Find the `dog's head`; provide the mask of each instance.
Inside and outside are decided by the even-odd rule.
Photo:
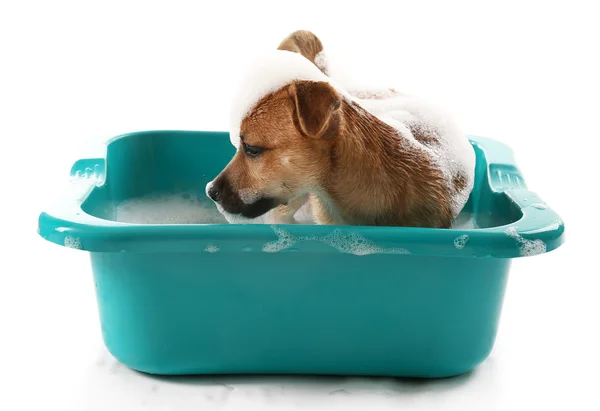
[[[234,122],[231,133],[231,139],[238,149],[231,161],[213,181],[206,186],[207,195],[226,213],[252,219],[261,216],[274,208],[308,192],[319,189],[330,165],[332,145],[342,126],[342,97],[313,64],[300,74],[289,73],[292,80],[285,80],[285,76],[278,70],[286,67],[269,67],[266,73],[255,72],[242,87],[249,87],[254,92],[242,91],[237,102],[239,106],[234,112]],[[291,57],[297,53],[284,52],[283,60],[291,59],[295,62],[292,67],[297,71],[299,66],[310,64],[307,59]],[[280,78],[268,77],[274,69]]]
[[[259,217],[274,208],[310,191],[318,190],[327,171],[330,160],[331,146],[340,129],[342,119],[340,109],[342,102],[340,96],[331,85],[325,82],[303,80],[293,82],[263,97],[242,120],[239,129],[239,145],[236,154],[227,166],[207,188],[207,193],[225,212],[251,218]]]

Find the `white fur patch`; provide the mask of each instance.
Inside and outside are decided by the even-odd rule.
[[[269,223],[269,218],[270,212],[264,215],[254,219],[251,219],[238,215],[231,214],[225,211],[221,205],[215,202],[217,209],[230,224],[264,224]],[[250,204],[258,199],[258,194],[248,189],[242,189],[239,194],[242,201],[247,204]],[[206,185],[205,190],[206,194],[209,199],[208,192],[213,184],[213,180]]]
[[[241,201],[245,204],[252,204],[256,202],[260,197],[260,194],[256,191],[251,189],[245,188],[240,190],[239,190],[238,194],[240,198]]]

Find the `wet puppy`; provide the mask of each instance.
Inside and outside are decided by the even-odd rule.
[[[394,90],[346,90],[330,77],[320,40],[310,32],[294,32],[280,43],[278,50],[259,59],[248,71],[234,103],[230,136],[238,151],[228,165],[207,188],[207,193],[231,223],[268,216],[263,222],[278,223],[293,223],[296,211],[308,200],[314,221],[319,224],[428,227],[449,228],[467,201],[473,185],[475,154],[468,140],[448,117],[430,105],[413,97],[403,95]]]

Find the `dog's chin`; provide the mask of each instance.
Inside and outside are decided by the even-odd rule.
[[[227,220],[229,223],[236,224],[253,224],[268,223],[267,218],[269,212],[282,203],[280,201],[270,198],[264,197],[251,204],[244,204],[243,206],[237,205],[234,207],[229,207],[226,205],[220,204],[216,204],[219,211]]]
[[[257,218],[253,219],[246,218],[239,214],[235,214],[229,213],[222,208],[220,204],[216,203],[217,209],[230,224],[264,224],[268,223],[267,220],[267,214]]]

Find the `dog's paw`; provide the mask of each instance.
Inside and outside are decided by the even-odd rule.
[[[267,219],[270,225],[271,224],[298,224],[297,220],[295,219],[294,215],[290,215],[289,213],[280,212],[276,210],[275,210],[269,214]]]

